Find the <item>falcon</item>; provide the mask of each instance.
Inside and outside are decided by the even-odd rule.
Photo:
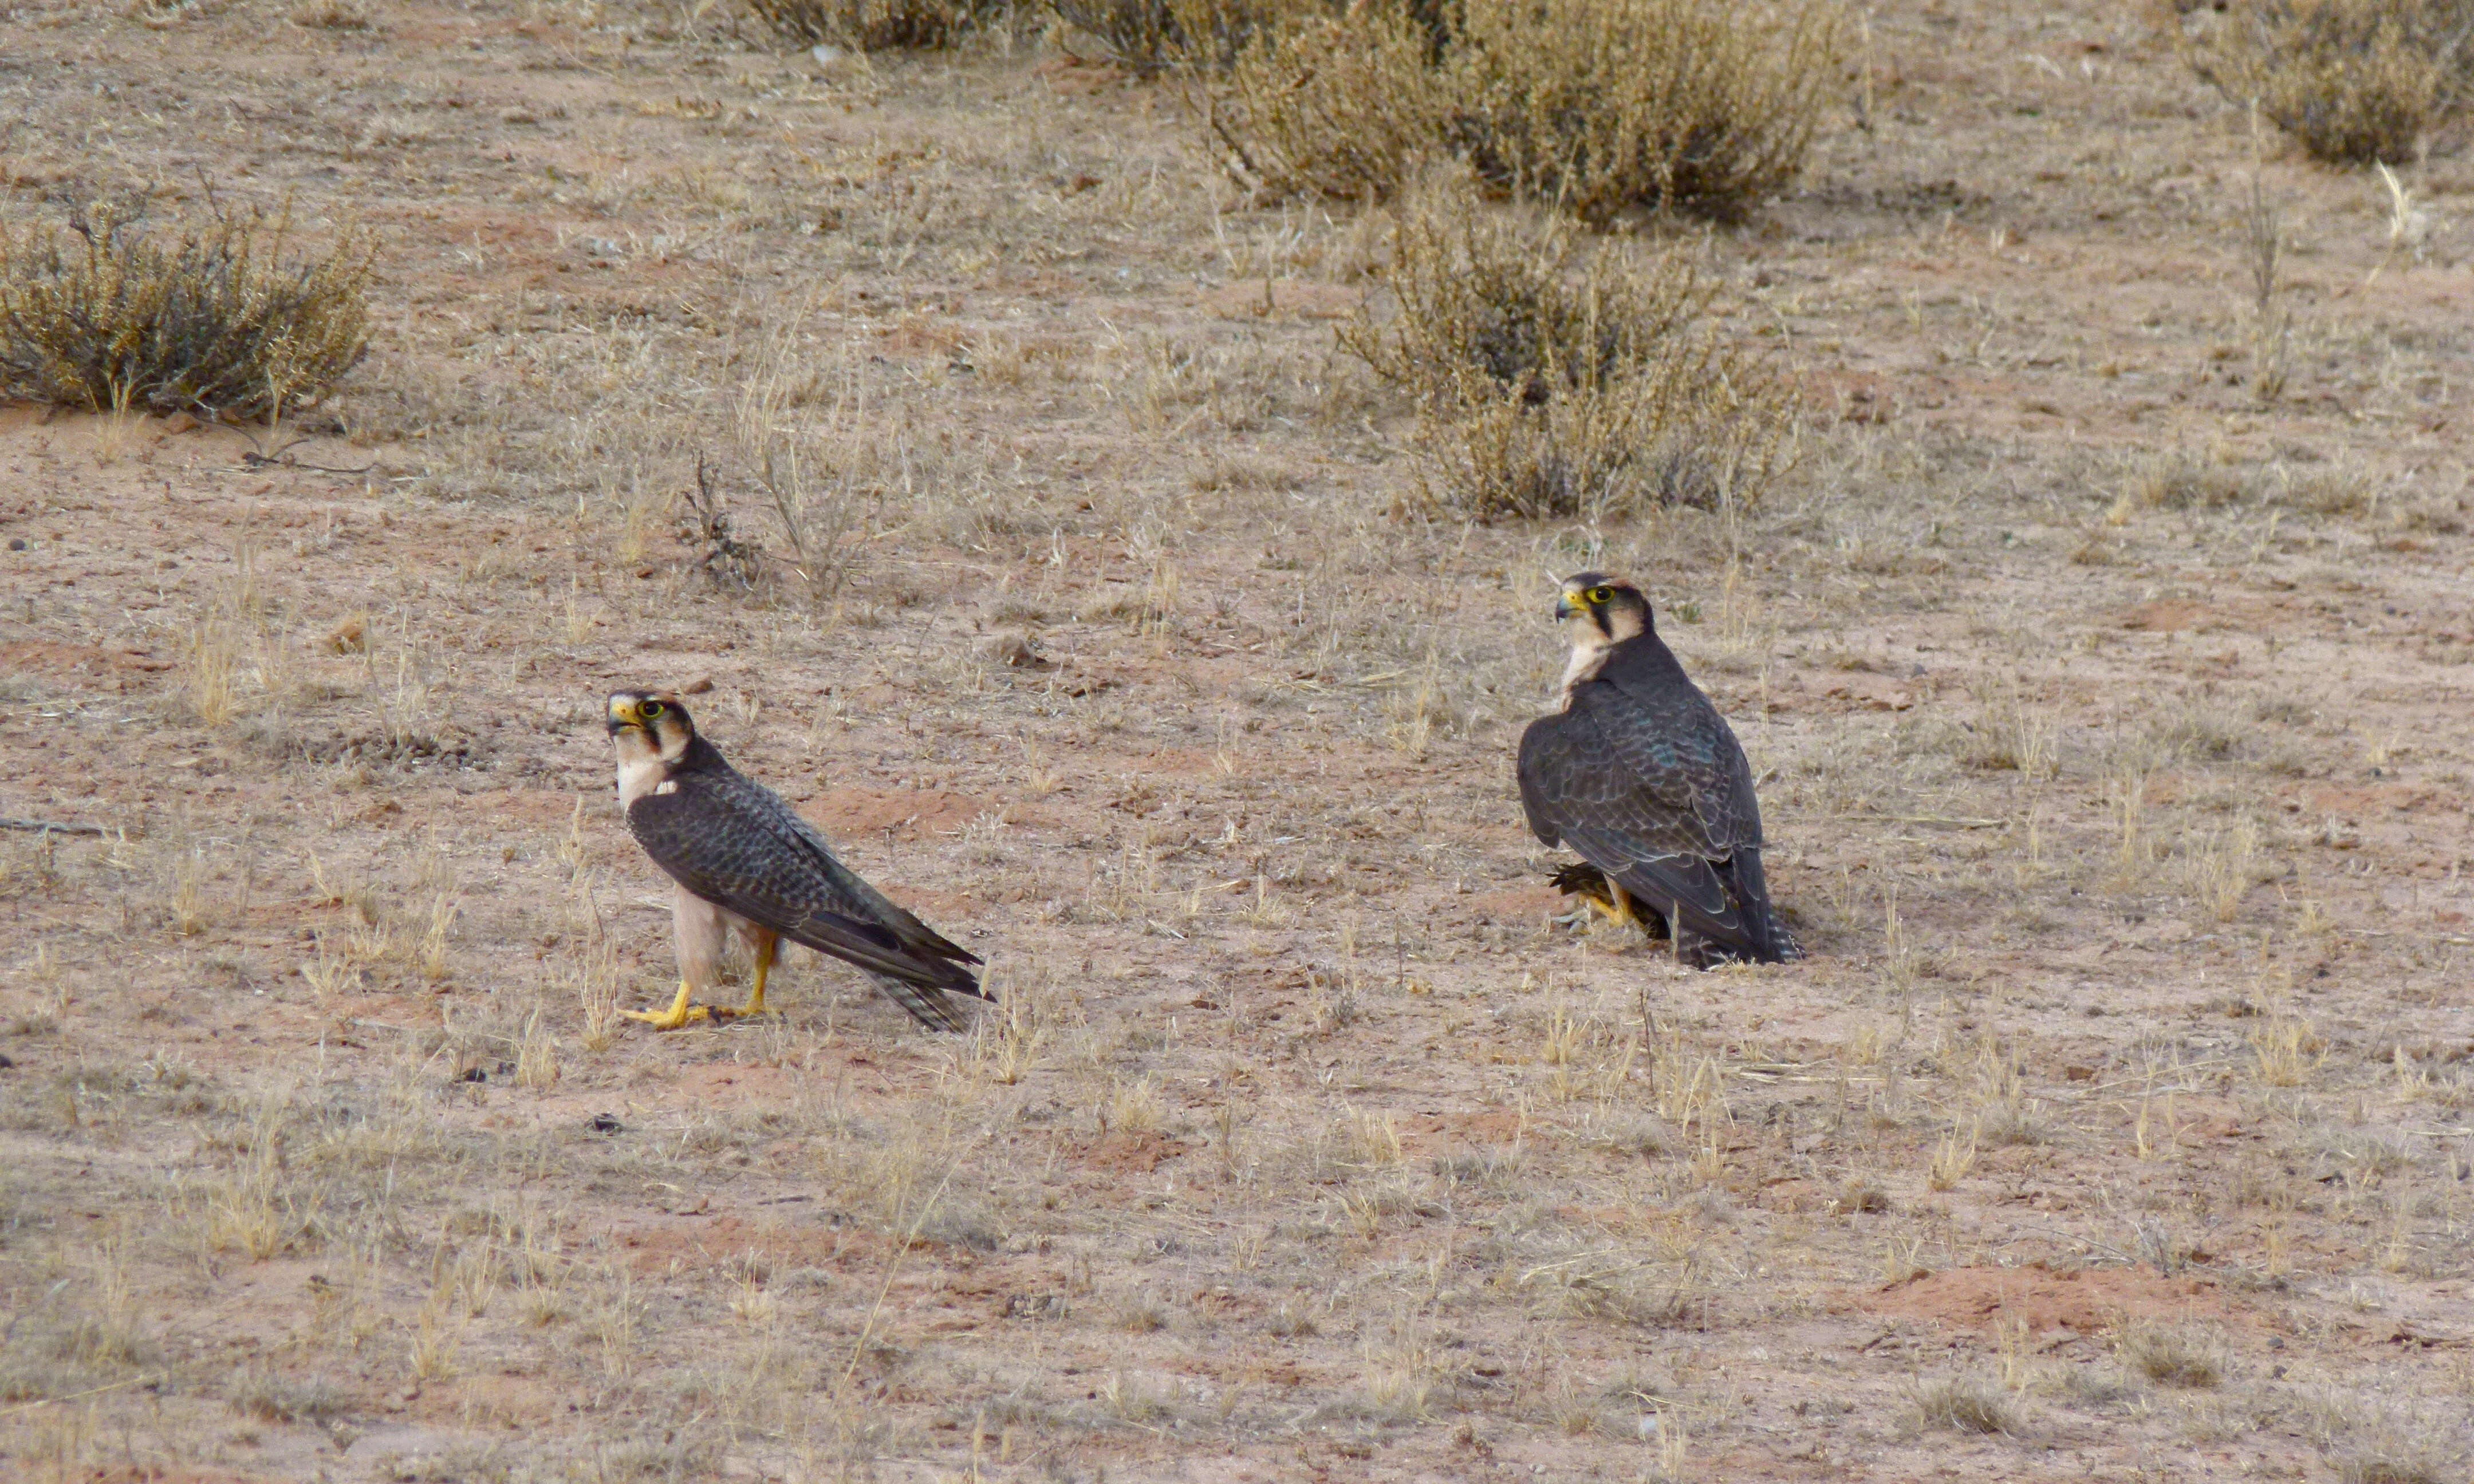
[[[1583,862],[1555,872],[1554,885],[1619,922],[1640,926],[1654,938],[1672,938],[1679,961],[1776,963],[1801,954],[1770,901],[1761,866],[1762,831],[1750,766],[1733,731],[1656,633],[1650,604],[1635,586],[1605,574],[1585,571],[1564,581],[1555,611],[1573,642],[1559,711],[1532,722],[1521,738],[1516,771],[1528,823],[1541,843],[1573,849]]]
[[[766,977],[783,938],[860,967],[886,995],[930,1030],[960,1030],[964,1022],[949,993],[987,999],[968,967],[982,962],[891,902],[836,859],[822,836],[779,796],[735,770],[697,730],[686,707],[671,693],[625,690],[608,698],[608,729],[616,747],[618,798],[632,834],[674,882],[674,945],[682,982],[667,1011],[626,1013],[659,1029],[763,1014]],[[691,1002],[716,980],[726,943],[734,934],[745,945],[754,964],[751,998],[737,1010]]]

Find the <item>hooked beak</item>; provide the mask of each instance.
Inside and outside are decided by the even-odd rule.
[[[630,729],[643,729],[644,725],[635,699],[627,697],[615,697],[609,703],[608,731],[614,735]]]
[[[1581,613],[1585,610],[1574,603],[1570,593],[1560,593],[1554,612],[1555,617],[1559,622],[1568,620]]]

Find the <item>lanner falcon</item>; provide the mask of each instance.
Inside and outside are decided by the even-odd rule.
[[[966,966],[982,962],[882,896],[835,858],[821,835],[778,796],[737,771],[696,731],[690,714],[673,694],[630,690],[608,698],[608,729],[616,744],[619,802],[631,831],[654,861],[675,880],[674,944],[682,983],[667,1012],[627,1012],[659,1029],[764,1013],[765,979],[783,937],[843,960],[866,971],[884,993],[928,1029],[959,1030],[964,1023],[948,992],[987,998]],[[728,935],[734,931],[747,947],[755,964],[751,998],[739,1010],[690,1003],[716,980]]]
[[[1761,865],[1762,830],[1750,766],[1732,730],[1655,632],[1650,605],[1637,586],[1604,574],[1585,571],[1564,581],[1555,611],[1573,640],[1561,710],[1532,722],[1521,739],[1516,772],[1529,825],[1544,845],[1568,845],[1586,863],[1557,871],[1553,883],[1619,922],[1639,924],[1654,937],[1674,937],[1677,958],[1702,965],[1730,960],[1775,963],[1801,955],[1769,898]]]

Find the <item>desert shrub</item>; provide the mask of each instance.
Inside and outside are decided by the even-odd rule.
[[[1466,158],[1492,190],[1552,201],[1596,226],[1629,210],[1673,210],[1728,219],[1775,193],[1799,170],[1817,120],[1830,69],[1837,11],[1818,2],[1775,9],[1695,0],[1362,0],[1347,10],[1256,33],[1208,94],[1211,123],[1240,174],[1267,192],[1382,201],[1405,187],[1433,155]]]
[[[1470,0],[1454,49],[1459,108],[1449,141],[1491,183],[1524,195],[1554,200],[1584,220],[1600,224],[1619,212],[1642,207],[1727,219],[1777,193],[1796,175],[1809,145],[1830,78],[1835,12],[1817,4],[1778,11],[1702,0]]]
[[[1429,64],[1427,36],[1405,6],[1367,0],[1343,13],[1306,18],[1258,32],[1241,48],[1224,77],[1206,84],[1202,96],[1208,125],[1228,152],[1231,171],[1268,196],[1322,196],[1342,201],[1381,203],[1415,180],[1426,156],[1438,153],[1453,116],[1453,92],[1447,76]]]
[[[1172,67],[1198,66],[1216,70],[1227,68],[1253,35],[1332,11],[1330,0],[1052,0],[1059,18],[1101,42],[1116,60],[1146,76]]]
[[[947,47],[1009,9],[1005,0],[743,0],[749,12],[791,43],[803,47],[825,43],[864,51]]]
[[[133,213],[98,208],[72,213],[66,229],[40,224],[0,228],[0,395],[92,410],[184,411],[216,419],[255,419],[316,401],[360,361],[367,343],[366,294],[374,254],[367,242],[349,237],[323,255],[288,254],[289,222],[284,214],[234,214],[152,229]]]
[[[2401,162],[2412,158],[2458,114],[2474,81],[2474,0],[2256,0],[2221,12],[2195,12],[2185,52],[2196,74],[2239,104],[2250,106],[2292,137],[2313,156],[2331,163]]]
[[[1785,395],[1766,369],[1734,349],[1710,320],[1710,294],[1681,249],[1639,260],[1627,244],[1581,251],[1566,228],[1534,226],[1487,207],[1465,179],[1439,182],[1403,203],[1384,275],[1395,305],[1388,320],[1364,312],[1341,330],[1342,345],[1418,402],[1423,483],[1438,508],[1473,518],[1616,514],[1674,503],[1706,507],[1754,500],[1782,465]]]
[[[1054,0],[1055,9],[1061,19],[1100,41],[1116,60],[1146,75],[1172,64],[1187,47],[1187,38],[1171,0]]]

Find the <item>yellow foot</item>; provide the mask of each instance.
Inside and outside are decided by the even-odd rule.
[[[765,982],[771,964],[772,949],[768,946],[758,955],[750,998],[745,1005],[736,1010],[715,1006],[710,1012],[711,1017],[717,1021],[754,1017],[765,1013],[764,996]]]
[[[675,1030],[687,1024],[711,1018],[716,1012],[704,1006],[691,1006],[689,1002],[690,987],[683,982],[670,1009],[660,1012],[623,1012],[626,1017],[646,1023],[657,1030]]]

